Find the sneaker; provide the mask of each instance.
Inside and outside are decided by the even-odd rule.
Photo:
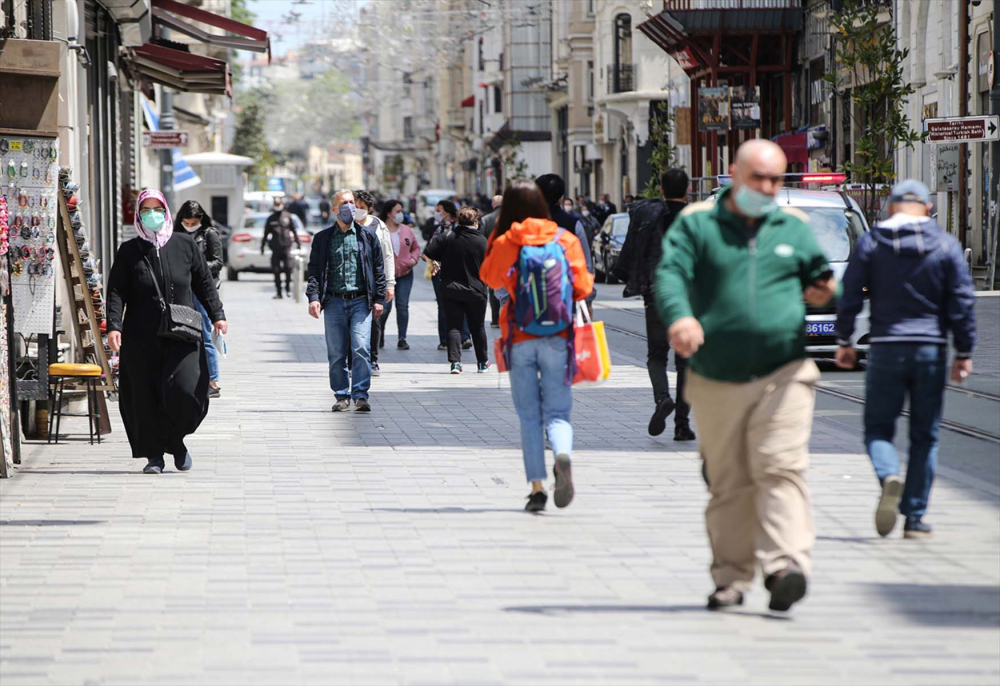
[[[371,376],[374,377],[379,377],[380,375],[380,370],[379,365],[376,363],[371,365]]]
[[[882,490],[875,514],[875,523],[878,534],[883,537],[888,536],[893,530],[897,522],[898,509],[903,489],[903,480],[897,475],[888,475],[882,482]]]
[[[923,522],[920,517],[908,517],[904,525],[904,538],[909,539],[924,539],[932,537],[933,528],[928,524]]]
[[[793,562],[789,561],[788,566],[784,569],[769,576],[765,581],[765,587],[771,594],[769,609],[773,611],[785,612],[789,610],[793,604],[799,601],[806,595],[807,585],[806,577],[799,567]]]
[[[740,606],[744,604],[744,594],[731,586],[726,587],[717,587],[713,593],[708,597],[707,608],[711,610],[721,609],[729,607]]]
[[[539,512],[544,511],[548,497],[544,491],[539,491],[528,496],[528,501],[524,509],[529,512]]]
[[[219,398],[221,397],[221,388],[215,387],[210,386],[209,389],[208,396],[210,399]]]
[[[674,440],[676,442],[687,442],[696,440],[696,436],[688,424],[682,424],[675,427]]]
[[[371,407],[368,400],[364,398],[359,398],[355,400],[355,410],[358,412],[368,413],[371,412]]]
[[[350,409],[350,399],[341,399],[336,401],[332,408],[332,412],[344,412]]]
[[[147,464],[143,469],[143,473],[148,474],[161,474],[163,470],[164,463],[161,457],[159,460],[154,460],[150,459]]]
[[[440,351],[445,351],[448,349],[448,345],[445,343],[440,343],[437,349]]]
[[[558,454],[555,458],[555,464],[553,470],[555,480],[554,495],[553,493],[555,505],[559,508],[563,508],[567,506],[572,502],[574,495],[574,489],[572,480],[571,461],[569,456],[564,454]]]
[[[192,467],[192,457],[189,451],[182,456],[175,455],[174,458],[175,468],[179,471],[189,471]]]
[[[451,364],[450,371],[451,374],[461,374],[463,371],[463,367],[461,363],[456,362]]]
[[[278,300],[276,299],[283,299],[283,297],[281,293],[279,293],[272,297],[272,299]]]
[[[652,436],[657,436],[663,433],[665,429],[665,420],[673,412],[675,405],[673,399],[668,396],[658,402],[655,410],[650,420],[648,427],[648,433]]]
[[[494,329],[498,329],[500,328],[500,324],[498,323],[491,323],[490,327]]]
[[[462,342],[461,346],[463,350],[468,350],[472,348],[473,347],[473,343],[471,339],[467,339]]]
[[[487,362],[477,364],[477,373],[486,373],[491,367],[491,363],[487,361]]]
[[[399,350],[408,350],[411,348],[410,347],[405,339],[401,339],[398,341],[397,348]]]

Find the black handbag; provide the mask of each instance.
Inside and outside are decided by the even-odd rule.
[[[201,313],[193,308],[183,305],[172,303],[172,286],[169,290],[171,302],[167,303],[160,288],[159,280],[146,254],[143,257],[150,269],[159,299],[161,315],[157,336],[188,343],[197,343],[202,341],[203,335]],[[162,262],[161,264],[161,278],[162,276]]]

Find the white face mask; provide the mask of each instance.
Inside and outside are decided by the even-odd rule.
[[[368,215],[368,210],[358,209],[356,212],[355,221],[359,222],[363,222]]]
[[[405,218],[403,212],[397,212],[393,217],[394,222],[398,224],[402,224],[403,223]]]
[[[583,209],[581,212],[582,216],[585,217],[589,217],[590,215],[590,211],[586,209]]]
[[[187,232],[192,233],[196,232],[201,226],[200,223],[193,226],[188,226],[186,223],[185,225],[182,221],[182,225]]]
[[[568,213],[572,213],[573,211],[573,205],[568,204],[563,206],[564,211]]]

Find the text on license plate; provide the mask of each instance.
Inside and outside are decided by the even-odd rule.
[[[831,335],[835,333],[835,322],[807,322],[806,327],[806,332],[808,336]]]

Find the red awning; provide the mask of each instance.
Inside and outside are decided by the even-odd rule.
[[[231,86],[228,64],[224,61],[198,55],[153,44],[148,43],[130,50],[131,61],[141,74],[150,80],[180,91],[224,95],[231,95]]]
[[[789,163],[794,163],[807,164],[809,160],[808,147],[808,131],[779,135],[772,140],[781,147],[785,153]]]
[[[475,95],[470,95],[461,101],[461,107],[474,107],[475,103]]]
[[[252,26],[173,0],[152,0],[152,13],[155,22],[206,43],[234,49],[266,53],[270,61],[270,44],[267,32]],[[179,17],[205,24],[226,31],[226,35],[210,33],[190,23],[183,21]]]

